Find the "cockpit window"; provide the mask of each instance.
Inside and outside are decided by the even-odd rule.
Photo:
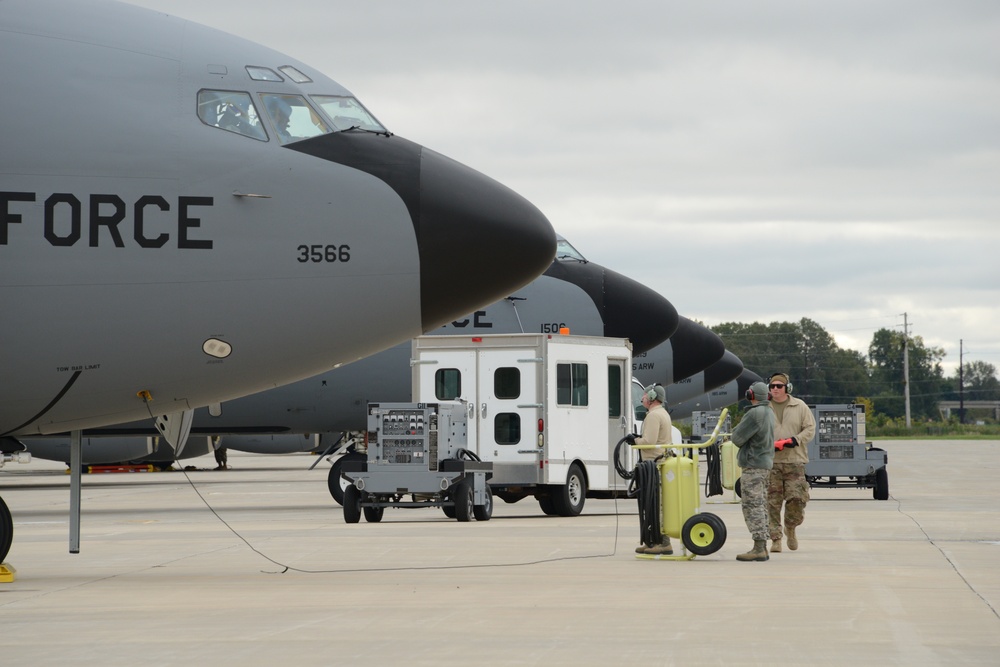
[[[336,130],[341,131],[351,129],[357,129],[374,132],[386,133],[387,131],[363,106],[356,98],[344,96],[318,95],[312,95],[312,99],[321,106],[323,110],[333,122]]]
[[[587,261],[582,254],[577,251],[568,241],[561,237],[557,237],[557,242],[556,259],[560,261],[576,261],[586,263]]]
[[[246,66],[246,70],[250,78],[257,81],[275,81],[279,82],[284,80],[281,76],[269,68],[260,66]]]
[[[280,142],[284,144],[312,137],[331,132],[330,127],[302,96],[286,94],[272,94],[267,93],[259,95]]]
[[[248,93],[227,91],[201,90],[198,94],[198,114],[201,121],[210,126],[244,135],[262,141],[268,140],[261,124],[260,117]]]
[[[301,84],[304,83],[311,83],[312,79],[308,76],[296,68],[295,67],[286,65],[278,68],[280,72],[281,72],[290,78],[293,82]]]

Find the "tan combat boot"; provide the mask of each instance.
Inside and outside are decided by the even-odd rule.
[[[754,546],[751,551],[737,555],[736,559],[740,561],[765,561],[769,560],[769,557],[766,546],[766,540],[754,540]]]
[[[657,555],[673,555],[673,550],[668,536],[662,535],[663,543],[654,545],[647,549],[645,553]]]
[[[795,528],[786,526],[786,531],[787,543],[790,550],[797,550],[798,544],[795,532]]]
[[[772,545],[770,551],[773,553],[780,553],[782,550],[781,536],[772,541]]]

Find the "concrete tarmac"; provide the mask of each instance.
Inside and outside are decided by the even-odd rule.
[[[307,471],[313,457],[230,454],[231,471],[215,471],[211,456],[191,461],[201,471],[84,475],[81,554],[68,554],[69,480],[62,465],[38,461],[0,469],[0,491],[14,515],[14,544],[7,561],[17,569],[15,582],[0,584],[0,665],[33,665],[548,665],[1000,665],[1000,441],[887,441],[877,444],[888,451],[889,501],[874,501],[870,489],[813,489],[797,551],[773,554],[767,563],[738,563],[734,557],[752,545],[738,504],[726,502],[732,494],[702,501],[702,510],[718,514],[727,524],[728,540],[719,552],[689,561],[647,561],[634,558],[638,535],[635,501],[589,500],[580,518],[546,517],[530,498],[512,506],[498,500],[493,521],[457,523],[435,508],[387,509],[382,523],[348,525],[326,489],[327,463]]]

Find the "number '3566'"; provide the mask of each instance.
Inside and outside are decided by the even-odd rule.
[[[350,246],[346,245],[332,245],[315,244],[311,245],[300,245],[297,249],[297,260],[302,263],[310,262],[319,263],[345,262],[350,261],[351,257],[350,252]]]

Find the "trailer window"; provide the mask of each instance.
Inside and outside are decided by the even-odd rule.
[[[517,399],[520,395],[520,372],[518,368],[514,367],[497,368],[494,374],[494,396],[499,399]]]
[[[458,369],[451,368],[437,370],[435,374],[435,395],[438,400],[455,400],[461,396],[461,373]]]
[[[557,404],[562,405],[585,406],[589,405],[588,384],[588,368],[586,364],[580,363],[573,363],[569,364],[557,364]]]
[[[494,423],[495,443],[502,445],[508,445],[519,444],[521,437],[521,432],[520,415],[516,413],[498,413],[494,419]]]
[[[621,395],[622,379],[621,366],[617,365],[608,365],[608,372],[609,408],[609,418],[617,418],[622,416],[622,404]]]
[[[631,385],[632,403],[634,418],[636,423],[644,421],[648,411],[642,404],[642,397],[644,393],[642,385],[634,381]]]

